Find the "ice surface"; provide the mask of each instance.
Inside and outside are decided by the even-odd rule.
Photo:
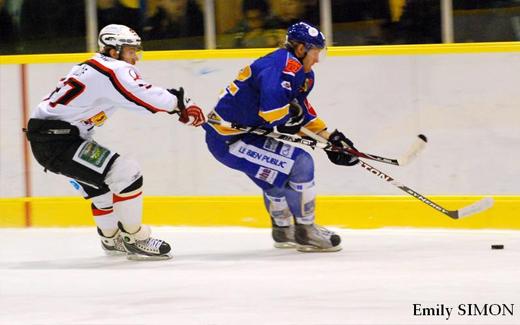
[[[154,234],[173,243],[174,259],[167,261],[143,262],[128,261],[123,257],[104,257],[94,228],[36,229],[0,229],[0,324],[246,324],[520,324],[520,231],[469,231],[401,229],[355,230],[336,229],[343,237],[343,250],[338,253],[303,253],[273,248],[269,229],[229,228],[188,228],[154,227]],[[514,304],[514,316],[456,316],[458,304],[487,304]],[[455,308],[451,316],[413,316],[413,304],[420,304],[424,307],[435,307],[439,304]],[[491,244],[505,244],[505,250],[490,250]]]

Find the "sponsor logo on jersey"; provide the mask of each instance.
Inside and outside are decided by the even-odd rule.
[[[309,78],[306,78],[304,83],[303,84],[300,88],[299,91],[302,92],[308,92],[312,87],[313,83],[313,79]]]
[[[82,149],[79,153],[79,157],[80,159],[97,167],[101,167],[105,161],[110,155],[111,151],[99,145],[94,142],[88,142]]]
[[[288,144],[283,144],[282,149],[281,147],[280,153],[281,155],[286,157],[291,158],[294,152],[295,149],[296,148]]]
[[[92,124],[98,127],[103,125],[104,123],[108,118],[104,111],[102,111],[97,114],[84,121],[85,124]]]
[[[292,91],[291,83],[288,81],[282,81],[281,84],[281,86],[285,89]]]
[[[138,79],[142,79],[141,78],[137,72],[133,69],[129,69],[129,74],[131,78],[135,81],[140,80]]]
[[[271,138],[267,138],[263,146],[263,148],[267,150],[272,152],[276,152],[277,146],[278,146],[278,142],[275,140]]]
[[[233,155],[244,159],[252,163],[272,169],[281,172],[285,174],[289,174],[293,166],[294,161],[288,158],[251,145],[246,144],[242,141],[238,141],[230,146],[229,152]]]
[[[302,68],[302,64],[298,61],[294,59],[290,58],[288,58],[286,65],[283,71],[283,73],[285,73],[293,76]]]
[[[272,169],[264,167],[260,167],[257,173],[256,172],[255,178],[259,179],[266,182],[270,184],[273,184],[278,174],[278,172]]]

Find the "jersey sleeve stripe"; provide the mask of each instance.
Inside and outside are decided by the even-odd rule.
[[[264,111],[260,110],[258,114],[262,118],[266,121],[270,123],[281,119],[287,115],[289,111],[289,104],[279,108],[267,111]]]
[[[134,95],[125,88],[120,82],[115,75],[114,71],[104,66],[93,59],[84,62],[89,66],[93,68],[102,74],[108,77],[115,89],[124,97],[129,101],[135,103],[135,104],[144,108],[153,113],[159,112],[159,111],[163,112],[167,112],[167,110],[161,109],[154,106],[150,104],[145,102]]]
[[[318,133],[326,129],[327,129],[327,127],[324,121],[318,117],[317,117],[312,120],[308,122],[304,127],[315,133]]]

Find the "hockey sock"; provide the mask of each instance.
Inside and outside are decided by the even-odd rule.
[[[118,228],[117,224],[118,220],[116,215],[114,212],[112,204],[112,192],[107,192],[107,193],[91,198],[92,201],[91,208],[95,223],[98,229],[102,232],[105,237],[111,237],[117,232]]]
[[[114,194],[113,196],[114,206],[114,210],[119,220],[123,225],[125,230],[129,233],[134,233],[138,231],[141,226],[142,222],[142,205],[143,201],[142,192],[140,192],[132,196],[122,196]]]
[[[293,168],[289,176],[289,182],[285,189],[285,197],[291,212],[295,218],[295,222],[301,224],[313,224],[315,217],[315,202],[316,192],[314,182],[314,163],[311,155],[305,152],[298,156],[295,161]]]
[[[274,224],[280,227],[286,227],[290,226],[292,216],[289,210],[286,198],[283,195],[284,189],[273,188],[263,192],[265,206],[269,213],[272,219]]]
[[[291,211],[295,218],[295,222],[299,224],[313,224],[315,219],[315,199],[316,193],[314,181],[302,183],[289,182],[289,185],[286,189],[286,198]]]

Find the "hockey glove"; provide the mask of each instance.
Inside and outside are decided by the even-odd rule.
[[[190,125],[197,127],[205,123],[205,117],[203,112],[201,108],[196,105],[188,98],[184,97],[184,89],[180,86],[178,90],[173,88],[166,90],[177,97],[177,109],[173,110],[170,114],[179,114],[179,118],[178,120],[182,123]]]
[[[290,117],[285,124],[276,126],[276,131],[280,133],[295,134],[299,132],[304,123],[304,117],[305,117],[303,109],[298,102],[297,99],[295,99],[289,103],[289,111]]]
[[[356,165],[359,161],[358,157],[344,152],[325,151],[328,157],[331,162],[337,165],[352,166]],[[353,142],[349,139],[342,133],[337,130],[331,133],[328,140],[333,145],[337,147],[344,148],[350,148],[355,149]]]

